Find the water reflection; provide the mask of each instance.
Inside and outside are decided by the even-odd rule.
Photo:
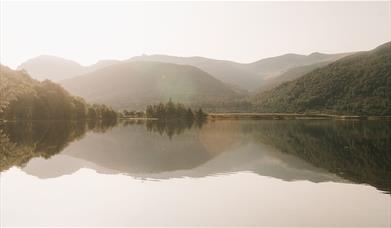
[[[171,138],[175,135],[179,135],[183,133],[184,131],[192,128],[193,127],[200,128],[204,125],[205,121],[205,119],[200,119],[202,120],[186,120],[164,121],[147,121],[145,122],[147,131],[152,132],[156,132],[160,134],[161,135],[166,135],[170,138]]]
[[[108,121],[96,121],[82,122],[60,121],[45,121],[23,122],[11,122],[6,124],[0,125],[0,172],[4,171],[13,166],[22,167],[34,157],[41,157],[47,159],[60,152],[69,145],[70,142],[83,138],[87,131],[99,132],[103,133],[116,125],[118,121],[112,120]]]
[[[323,168],[344,178],[357,183],[366,183],[375,186],[380,189],[389,192],[391,188],[391,126],[390,122],[376,121],[265,121],[259,127],[250,126],[244,127],[243,130],[252,135],[257,140],[263,143],[268,144],[281,151],[301,158],[317,167]]]
[[[0,138],[1,172],[13,166],[23,167],[24,172],[43,178],[54,177],[72,173],[81,168],[85,167],[93,169],[100,173],[123,173],[136,177],[162,179],[187,176],[198,177],[234,172],[247,171],[288,181],[299,180],[308,180],[314,182],[321,182],[325,181],[366,183],[388,192],[390,191],[391,146],[390,141],[391,126],[389,122],[375,121],[312,121],[308,120],[270,121],[220,121],[205,123],[142,121],[133,121],[105,123],[99,122],[92,123],[56,122],[11,123],[0,127]]]

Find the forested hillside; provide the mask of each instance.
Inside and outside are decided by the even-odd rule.
[[[4,66],[0,65],[0,119],[42,120],[51,119],[65,120],[76,119],[103,119],[116,118],[116,113],[110,108],[104,105],[90,105],[85,102],[84,99],[72,96],[64,89],[59,85],[47,80],[40,82],[31,78],[25,71],[16,71]]]
[[[118,109],[125,109],[136,110],[145,109],[147,105],[167,101],[171,98],[175,102],[180,102],[193,107],[204,107],[207,105],[216,106],[227,100],[229,101],[242,95],[226,84],[216,79],[202,70],[192,66],[155,62],[136,61],[118,64],[98,70],[94,72],[61,82],[65,88],[73,94],[80,96],[91,102],[95,102],[107,104]]]
[[[287,82],[269,91],[258,94],[253,98],[253,102],[257,111],[266,112],[323,112],[343,114],[372,115],[391,115],[391,43],[389,42],[371,51],[362,52],[349,56],[343,58],[324,67],[315,70],[294,81]]]
[[[322,62],[308,65],[300,66],[292,68],[289,69],[285,72],[275,77],[269,78],[266,80],[264,80],[263,84],[258,88],[256,92],[260,93],[261,92],[269,90],[278,86],[285,82],[292,81],[318,68],[325,66],[331,62],[327,61],[326,62]]]

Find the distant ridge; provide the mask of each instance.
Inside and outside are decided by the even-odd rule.
[[[307,55],[292,54],[292,53],[279,56],[262,59],[253,63],[247,64],[247,67],[259,75],[263,75],[267,78],[273,77],[281,74],[285,72],[289,69],[301,66],[309,65],[322,62],[331,62],[351,54],[351,53],[326,54],[314,52],[314,53]]]
[[[244,64],[233,62],[234,61],[219,60],[201,57],[180,57],[164,55],[143,55],[141,56],[132,57],[129,61],[149,61],[169,63],[194,66],[208,73],[221,81],[234,86],[244,89],[249,90],[253,90],[262,84],[263,78],[253,72],[247,68]]]
[[[343,114],[372,115],[384,116],[385,115],[391,115],[391,41],[369,51],[360,52],[343,58],[323,67],[314,70],[300,78],[290,82],[287,82],[269,91],[259,93],[252,99],[255,105],[257,110],[263,112],[327,112]]]
[[[216,79],[209,74],[195,67],[187,65],[182,65],[158,62],[132,61],[127,61],[120,64],[116,64],[105,68],[70,79],[60,82],[64,87],[72,93],[82,97],[89,101],[109,104],[113,107],[118,108],[122,108],[143,109],[147,105],[170,99],[176,102],[181,102],[194,105],[210,103],[215,104],[226,99],[231,99],[240,96],[238,92],[226,84]]]
[[[31,59],[24,62],[17,67],[18,70],[26,70],[29,74],[33,78],[41,81],[47,79],[58,82],[59,81],[79,75],[112,65],[121,62],[117,60],[103,60],[99,61],[95,64],[86,67],[74,61],[55,56],[49,55],[42,55]]]

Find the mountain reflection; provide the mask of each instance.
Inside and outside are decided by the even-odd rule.
[[[104,132],[116,125],[116,121],[111,120],[109,121],[94,121],[82,122],[60,121],[44,121],[22,122],[12,122],[0,125],[0,162],[0,172],[8,169],[13,166],[23,167],[31,159],[35,157],[42,157],[47,159],[60,152],[67,147],[70,142],[83,138],[87,131],[100,132]]]
[[[247,171],[288,181],[307,180],[314,182],[328,181],[366,183],[386,192],[390,191],[391,144],[390,140],[391,128],[390,122],[378,121],[323,121],[308,120],[244,121],[219,121],[203,123],[144,121],[136,120],[118,123],[114,122],[37,122],[7,123],[0,127],[0,138],[1,172],[13,166],[23,167],[24,172],[43,178],[55,177],[74,172],[81,168],[91,168],[100,173],[122,173],[136,177],[162,179],[187,177],[200,177],[225,173]],[[89,130],[91,134],[86,135]]]
[[[387,121],[266,121],[254,129],[254,126],[247,126],[243,130],[252,135],[257,140],[261,142],[272,146],[282,152],[296,156],[312,164],[317,167],[323,168],[344,178],[357,183],[366,183],[375,186],[381,190],[390,191],[391,187],[391,124]]]

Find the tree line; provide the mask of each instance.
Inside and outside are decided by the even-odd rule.
[[[153,118],[161,120],[198,120],[202,120],[206,119],[207,115],[201,107],[195,111],[181,103],[174,103],[171,99],[165,103],[161,102],[157,104],[147,105],[146,110],[144,111],[134,111],[124,110],[120,113],[120,117],[125,118]]]
[[[92,119],[117,119],[117,113],[112,109],[106,105],[88,104],[84,99],[70,95],[68,92],[59,85],[48,80],[40,82],[31,78],[25,71],[14,71],[7,67],[1,66],[0,94],[1,98],[0,107],[0,119],[15,120],[69,120]]]
[[[166,103],[161,103],[153,105],[148,105],[145,112],[145,116],[148,118],[156,118],[160,120],[182,119],[183,120],[202,120],[206,118],[207,114],[200,108],[196,111],[194,111],[190,108],[186,108],[183,104],[179,103],[174,103],[171,99]]]

